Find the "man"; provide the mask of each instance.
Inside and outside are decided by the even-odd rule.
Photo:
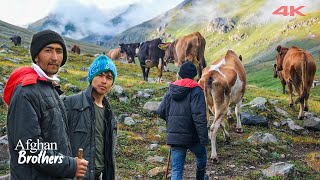
[[[201,180],[205,179],[205,171],[207,159],[206,149],[205,145],[208,145],[208,137],[206,117],[206,105],[202,87],[192,79],[198,74],[195,66],[191,61],[186,61],[181,67],[178,73],[182,79],[174,82],[169,85],[169,89],[164,98],[158,110],[159,116],[166,121],[167,128],[166,135],[166,143],[171,146],[172,170],[171,180],[181,180],[183,175],[184,164],[186,156],[186,151],[189,149],[196,157],[197,164],[196,179]]]
[[[84,176],[88,163],[86,160],[71,157],[71,148],[68,137],[67,132],[65,109],[62,101],[60,100],[56,84],[59,79],[55,75],[60,67],[65,64],[67,57],[66,47],[64,41],[60,35],[53,31],[49,30],[44,30],[33,35],[30,50],[33,63],[31,67],[25,67],[19,68],[12,73],[6,85],[4,92],[4,100],[9,105],[7,119],[9,149],[11,158],[10,165],[11,179],[15,180],[26,179],[38,180],[70,178]]]
[[[84,149],[84,158],[89,161],[89,168],[84,178],[82,179],[88,179],[92,180],[102,178],[104,180],[115,180],[115,165],[114,154],[115,150],[116,124],[110,105],[106,96],[110,91],[115,81],[117,74],[116,68],[113,62],[105,55],[101,55],[95,59],[90,66],[88,74],[88,78],[89,85],[87,89],[78,94],[67,97],[64,100],[67,109],[70,139],[73,154],[77,155],[77,149],[82,148]]]

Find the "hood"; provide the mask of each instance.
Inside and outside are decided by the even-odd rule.
[[[33,68],[29,67],[21,67],[13,71],[8,80],[4,89],[4,94],[3,98],[6,104],[9,105],[12,95],[16,87],[21,83],[22,86],[26,86],[31,84],[35,84],[37,81],[38,80],[47,81],[47,79],[45,78],[41,78]]]
[[[172,100],[173,99],[177,101],[184,99],[187,94],[189,94],[189,93],[193,88],[198,87],[202,88],[198,83],[191,79],[187,78],[184,79],[175,81],[171,83],[169,86],[169,91],[172,96]]]

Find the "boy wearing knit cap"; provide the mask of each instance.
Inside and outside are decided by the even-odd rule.
[[[90,66],[87,79],[88,79],[89,85],[87,89],[78,94],[67,97],[64,100],[67,111],[70,139],[73,155],[77,155],[78,148],[83,148],[83,154],[85,159],[89,161],[88,171],[85,175],[84,179],[97,180],[95,179],[111,180],[115,180],[115,157],[114,159],[115,151],[116,123],[109,103],[106,94],[109,93],[116,79],[117,71],[113,62],[106,55],[101,55],[95,59]]]
[[[201,86],[192,79],[198,74],[195,66],[191,61],[186,61],[181,67],[178,73],[182,79],[174,82],[169,85],[169,89],[162,101],[157,112],[160,117],[166,121],[167,128],[166,137],[166,143],[171,146],[172,169],[171,180],[181,180],[183,175],[184,164],[188,148],[196,157],[197,166],[196,177],[197,180],[203,180],[208,178],[205,174],[207,158],[206,147],[205,147],[208,143],[208,136],[206,116],[206,106],[204,94]]]
[[[59,80],[55,75],[61,66],[65,64],[67,57],[65,42],[59,34],[50,30],[45,30],[34,34],[32,38],[30,49],[32,60],[32,67],[22,67],[15,70],[9,78],[4,91],[4,100],[9,105],[7,119],[9,150],[11,158],[10,161],[10,169],[11,179],[16,180],[25,179],[38,180],[71,178],[84,176],[88,163],[85,159],[74,158],[71,153],[71,148],[67,133],[66,116],[66,112],[62,101],[60,99],[58,94],[62,92],[56,85]]]

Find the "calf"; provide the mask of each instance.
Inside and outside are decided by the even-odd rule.
[[[117,60],[121,59],[123,60],[127,60],[127,56],[126,53],[122,53],[120,52],[120,48],[115,48],[117,49],[113,49],[109,51],[106,55],[108,57],[113,60]]]
[[[200,85],[204,88],[204,92],[207,106],[207,115],[209,115],[209,111],[214,114],[214,120],[210,127],[210,131],[209,135],[211,140],[211,145],[212,149],[211,154],[211,159],[217,161],[218,159],[216,149],[216,139],[219,126],[222,125],[224,134],[227,141],[230,137],[228,133],[225,128],[225,125],[223,120],[225,116],[228,112],[231,105],[236,104],[235,111],[237,122],[236,128],[237,132],[243,132],[242,128],[240,115],[242,100],[245,91],[246,81],[246,76],[245,72],[244,67],[241,62],[237,55],[232,50],[228,50],[226,54],[216,61],[209,66],[203,69],[202,76],[199,81]]]
[[[285,81],[288,85],[288,88],[290,96],[290,107],[293,107],[293,91],[292,84],[297,92],[299,97],[295,102],[296,104],[300,104],[300,108],[299,112],[298,119],[303,119],[304,115],[304,110],[308,112],[308,100],[310,95],[310,91],[312,84],[314,80],[316,69],[316,65],[313,58],[311,54],[293,45],[291,48],[286,48],[279,45],[276,49],[277,52],[276,57],[277,64],[276,65],[277,71],[281,73]]]

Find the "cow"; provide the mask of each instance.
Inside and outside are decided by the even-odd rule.
[[[74,44],[72,48],[71,47],[71,52],[74,53],[80,54],[81,51],[79,46],[75,44]]]
[[[162,77],[162,73],[164,65],[164,60],[163,60],[165,52],[158,47],[160,43],[162,43],[160,38],[158,38],[153,40],[144,42],[140,45],[139,54],[138,56],[143,75],[145,81],[148,81],[148,75],[151,67],[157,67],[158,71],[158,82],[160,82]]]
[[[127,56],[126,53],[120,53],[120,48],[115,48],[117,49],[112,49],[105,55],[108,57],[113,60],[117,60],[121,59],[123,60],[127,60]]]
[[[174,63],[177,67],[181,67],[182,64],[186,61],[192,61],[195,65],[197,69],[198,73],[198,79],[202,78],[201,77],[202,70],[206,67],[206,62],[204,56],[206,42],[202,35],[198,32],[195,32],[189,35],[185,36],[184,36],[176,40],[172,43],[163,43],[158,47],[161,49],[165,50],[165,56],[164,58],[166,63],[170,63],[168,62]]]
[[[280,77],[279,78],[282,86],[282,90],[283,94],[287,94],[286,93],[285,89],[286,83],[280,71],[277,71],[277,64],[274,64],[274,69],[273,67],[274,74],[274,78]]]
[[[10,39],[14,44],[15,46],[19,45],[17,46],[21,45],[21,37],[17,35],[10,38]]]
[[[120,46],[120,52],[122,53],[126,53],[128,57],[128,62],[130,63],[132,63],[130,62],[135,63],[135,60],[134,59],[137,55],[139,51],[140,43],[136,43],[126,44],[122,43],[118,45]]]
[[[202,72],[202,76],[200,80],[199,79],[199,84],[203,87],[204,91],[207,108],[207,117],[209,120],[209,110],[214,116],[214,120],[210,127],[210,131],[209,136],[211,140],[211,145],[212,149],[211,154],[211,160],[218,162],[218,159],[216,149],[216,140],[218,129],[221,125],[223,128],[224,135],[227,141],[230,139],[229,133],[226,131],[224,119],[226,114],[228,118],[231,116],[230,105],[236,105],[235,112],[237,120],[236,130],[239,134],[243,132],[241,123],[241,119],[240,115],[242,100],[245,92],[246,82],[246,75],[244,67],[240,60],[234,51],[228,50],[226,54],[219,59],[214,62],[209,66],[204,68]]]
[[[309,52],[303,50],[293,45],[291,48],[282,47],[280,44],[276,49],[276,65],[277,71],[281,73],[285,81],[288,85],[288,88],[290,96],[290,101],[289,103],[290,107],[293,107],[293,90],[292,85],[294,86],[297,93],[298,93],[298,97],[295,103],[300,104],[300,108],[299,112],[298,119],[304,119],[304,111],[308,111],[308,100],[310,95],[310,91],[312,84],[314,80],[316,69],[316,65],[312,56]]]

